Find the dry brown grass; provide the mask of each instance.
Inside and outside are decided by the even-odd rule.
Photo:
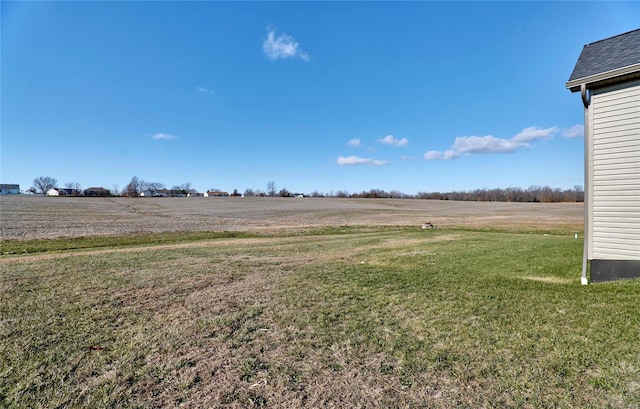
[[[345,231],[337,234],[277,235],[253,238],[228,238],[173,245],[143,246],[98,251],[74,251],[49,258],[39,254],[2,258],[0,289],[5,302],[0,305],[0,371],[9,381],[0,386],[0,406],[15,407],[285,407],[289,408],[488,407],[630,407],[638,396],[637,331],[632,330],[638,290],[634,284],[581,288],[578,281],[580,244],[570,236],[549,238],[541,234],[493,233],[457,230],[422,231],[419,227]]]
[[[3,238],[72,237],[78,235],[114,235],[141,232],[234,230],[262,232],[260,237],[231,237],[107,248],[0,257],[0,374],[9,380],[0,386],[0,406],[15,407],[284,407],[289,408],[488,407],[630,407],[640,398],[637,319],[638,286],[633,283],[580,287],[579,278],[581,243],[565,231],[581,231],[582,204],[527,204],[386,200],[237,198],[113,199],[20,197],[1,200]],[[441,227],[437,230],[420,230],[426,220]]]

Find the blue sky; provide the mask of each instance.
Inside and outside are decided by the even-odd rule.
[[[584,44],[639,28],[640,2],[80,2],[1,2],[1,183],[18,183],[26,190],[37,176],[53,176],[61,186],[70,181],[83,186],[124,187],[133,176],[171,186],[189,182],[200,191],[215,188],[228,190],[265,189],[269,180],[293,192],[391,190],[409,193],[539,185],[567,188],[583,184],[583,111],[580,97],[564,88]]]

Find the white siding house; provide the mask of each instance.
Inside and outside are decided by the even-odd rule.
[[[592,181],[593,205],[592,211],[593,235],[589,251],[595,259],[640,259],[640,80],[625,84],[594,90],[591,96],[592,111],[589,120],[589,127],[592,131],[592,156],[589,164],[593,177]]]
[[[585,257],[589,261],[591,281],[604,281],[622,278],[640,277],[640,29],[585,45],[567,85],[572,92],[581,92],[585,113]],[[586,269],[582,275],[586,279]]]

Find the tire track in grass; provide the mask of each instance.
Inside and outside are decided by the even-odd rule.
[[[306,241],[326,240],[326,236],[308,235],[310,236],[296,236],[286,237],[233,238],[202,240],[184,243],[164,244],[153,244],[136,246],[113,248],[105,248],[96,250],[78,249],[71,249],[58,252],[30,254],[26,255],[20,255],[0,256],[0,265],[4,265],[18,263],[35,262],[60,259],[78,256],[86,256],[143,252],[150,251],[205,248],[211,246],[244,246],[269,244],[274,245],[284,245]],[[362,233],[360,234],[346,235],[341,239],[348,240],[355,240],[376,233]],[[332,236],[332,240],[336,240],[337,236]]]

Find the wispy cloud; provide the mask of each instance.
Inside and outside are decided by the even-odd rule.
[[[424,155],[424,159],[427,160],[435,160],[454,159],[460,156],[459,155],[459,154],[451,150],[443,151],[445,152],[432,150],[433,151],[427,151]]]
[[[148,135],[152,138],[156,140],[170,140],[177,139],[177,137],[173,135],[165,133],[155,133],[157,134]]]
[[[524,129],[510,140],[517,143],[526,143],[535,141],[540,140],[548,140],[552,139],[554,135],[559,131],[558,127],[553,127],[547,128],[529,127]]]
[[[584,135],[584,126],[582,125],[575,125],[572,127],[568,128],[564,128],[562,131],[562,136],[566,138],[574,138],[583,137]]]
[[[351,156],[345,157],[340,155],[335,162],[339,165],[347,166],[364,165],[368,165],[379,166],[384,165],[388,163],[388,161],[382,160],[377,160],[370,158],[363,158],[355,156]]]
[[[291,36],[285,33],[276,35],[276,29],[271,26],[267,26],[267,37],[263,43],[263,50],[266,56],[271,60],[294,58],[298,58],[304,61],[309,61],[310,58],[309,54],[302,50],[299,43]]]
[[[346,146],[355,147],[360,147],[361,145],[361,140],[357,138],[349,140],[346,144]]]
[[[378,139],[379,142],[385,144],[399,147],[403,147],[408,145],[409,141],[407,138],[398,139],[392,135],[388,135],[383,138]]]
[[[196,90],[197,92],[209,95],[214,95],[216,91],[212,90],[211,90],[201,86],[196,86]]]
[[[514,151],[519,147],[523,147],[527,145],[526,143],[518,142],[513,139],[505,139],[497,138],[491,135],[481,137],[477,136],[470,136],[458,137],[455,139],[453,147],[455,151],[463,154],[482,153],[509,153]]]
[[[532,142],[550,140],[560,132],[564,135],[576,133],[576,126],[562,130],[556,126],[548,128],[530,127],[524,129],[510,139],[498,138],[492,135],[478,136],[473,135],[469,136],[456,137],[453,144],[452,149],[445,151],[427,151],[424,155],[424,160],[439,160],[454,159],[464,155],[488,153],[512,153],[519,149],[530,147]]]

